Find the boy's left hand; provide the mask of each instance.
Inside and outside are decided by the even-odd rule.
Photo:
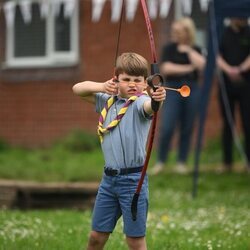
[[[164,87],[160,86],[161,87],[157,87],[156,91],[154,91],[150,88],[147,89],[148,94],[149,94],[154,101],[159,102],[163,102],[166,98],[166,91]]]

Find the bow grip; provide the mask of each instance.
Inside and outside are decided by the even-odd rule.
[[[163,84],[164,80],[162,75],[158,73],[151,75],[147,78],[147,82],[150,88],[152,88],[154,92],[155,92],[157,88]],[[156,112],[159,110],[160,103],[155,101],[151,98],[151,106],[153,111]]]

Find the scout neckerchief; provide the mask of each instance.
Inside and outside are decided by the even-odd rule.
[[[117,97],[113,97],[113,96],[109,98],[106,104],[101,112],[101,114],[99,118],[98,128],[97,131],[101,142],[103,142],[103,137],[104,135],[112,130],[118,125],[122,118],[125,114],[127,110],[129,105],[135,101],[140,95],[135,95],[137,96],[131,96],[126,102],[120,110],[119,112],[113,121],[110,122],[107,127],[103,127],[104,122],[106,118],[108,112],[110,108],[115,102],[117,99]]]

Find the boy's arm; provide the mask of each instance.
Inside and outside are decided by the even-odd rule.
[[[155,92],[151,92],[151,100],[145,101],[144,104],[144,111],[149,115],[153,114],[154,111],[153,111],[151,103],[152,101],[152,99],[157,102],[160,102],[160,107],[161,107],[163,102],[166,98],[166,90],[162,87],[158,87],[160,88],[157,88]]]
[[[85,100],[92,103],[95,103],[95,94],[99,92],[110,94],[114,94],[117,89],[117,85],[112,79],[105,82],[100,82],[86,81],[75,84],[72,89],[74,93],[75,94],[81,97]]]

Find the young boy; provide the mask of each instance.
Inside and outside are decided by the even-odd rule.
[[[137,220],[133,222],[131,212],[131,202],[137,186],[145,159],[145,149],[153,111],[151,107],[151,99],[157,102],[163,102],[166,96],[166,92],[164,88],[160,87],[154,92],[152,92],[150,97],[144,92],[147,86],[146,79],[148,75],[148,63],[146,59],[135,53],[123,53],[117,60],[115,72],[115,78],[102,83],[89,81],[82,82],[73,86],[73,92],[81,97],[85,100],[95,104],[96,111],[101,114],[99,121],[98,130],[105,161],[104,173],[99,188],[94,207],[92,223],[92,230],[90,234],[87,250],[98,249],[103,249],[106,242],[114,229],[117,222],[121,215],[123,216],[124,227],[124,231],[129,249],[143,250],[147,249],[145,237],[148,202],[148,184],[147,175],[144,181],[139,198]]]

